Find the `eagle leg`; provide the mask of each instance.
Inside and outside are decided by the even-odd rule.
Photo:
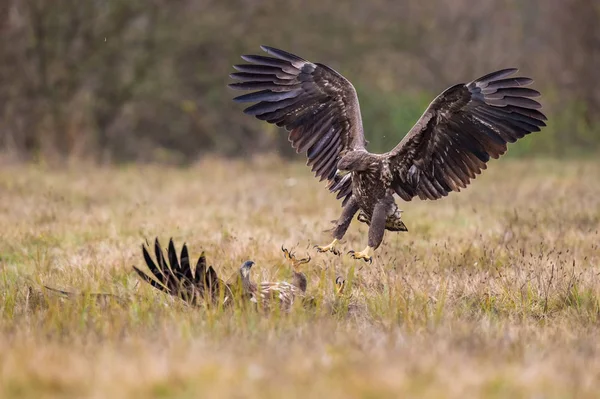
[[[371,253],[379,247],[382,241],[385,231],[387,216],[394,211],[395,203],[392,195],[388,194],[375,205],[369,227],[368,238],[368,246],[361,252],[349,251],[354,259],[362,259],[370,263],[372,262]]]
[[[348,252],[354,259],[361,259],[369,263],[372,263],[372,259],[371,252],[375,249],[370,246],[368,246],[362,251],[357,252],[352,250]]]
[[[329,251],[339,256],[340,252],[334,247],[338,240],[339,239],[335,238],[334,239],[330,244],[323,246],[315,245],[314,248],[316,248],[318,252],[327,252]]]
[[[338,241],[342,239],[346,232],[354,216],[359,209],[359,206],[354,196],[352,196],[344,207],[341,215],[335,223],[336,225],[333,230],[333,234],[334,240],[329,244],[325,246],[315,246],[319,252],[325,252],[330,251],[339,256],[340,252],[333,247]]]
[[[388,216],[394,212],[397,207],[394,201],[393,196],[388,194],[375,205],[368,234],[368,245],[375,250],[379,247],[383,239],[386,227],[386,223]]]
[[[338,240],[341,240],[345,234],[353,218],[356,213],[360,208],[354,196],[352,196],[344,207],[342,213],[339,218],[335,223],[337,223],[333,231],[333,237]]]

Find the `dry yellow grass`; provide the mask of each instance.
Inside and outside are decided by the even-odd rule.
[[[372,265],[329,254],[316,254],[311,245],[330,240],[325,231],[339,214],[339,205],[301,164],[283,164],[273,160],[249,163],[209,159],[187,170],[152,165],[101,169],[81,166],[58,171],[22,166],[3,167],[0,177],[0,397],[261,397],[327,397],[331,398],[374,397],[538,397],[600,397],[600,164],[596,162],[524,161],[498,160],[465,191],[440,201],[401,203],[409,233],[388,233]],[[290,277],[279,248],[282,244],[314,258],[307,268],[310,292],[332,298],[334,277],[339,273],[352,281],[354,311],[349,314],[313,314],[299,310],[288,316],[194,310],[139,283],[130,265],[142,265],[140,243],[157,235],[165,246],[171,235],[179,246],[186,241],[193,257],[206,250],[210,261],[226,276],[248,258],[256,260],[257,279]],[[131,299],[128,305],[98,303],[88,296],[69,301],[38,293],[42,284],[83,292],[111,292]],[[362,249],[366,242],[366,226],[353,221],[342,250]]]

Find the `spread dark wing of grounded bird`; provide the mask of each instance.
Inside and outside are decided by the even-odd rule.
[[[157,238],[154,246],[156,262],[151,257],[145,245],[142,245],[143,257],[154,279],[133,265],[134,269],[142,279],[157,289],[171,295],[182,299],[188,303],[195,305],[199,304],[203,300],[214,302],[219,300],[221,291],[224,291],[224,299],[232,299],[230,288],[219,278],[212,266],[207,266],[204,252],[199,258],[195,270],[191,268],[187,244],[183,245],[179,259],[172,240],[170,240],[167,253],[168,257],[168,263]]]
[[[241,56],[251,64],[235,65],[234,68],[239,71],[229,76],[241,82],[228,85],[233,89],[248,90],[253,92],[234,98],[238,102],[254,102],[255,104],[245,109],[244,112],[288,130],[291,143],[298,153],[306,152],[308,160],[307,164],[320,180],[327,179],[329,190],[337,194],[337,199],[344,198],[344,204],[352,193],[350,175],[342,177],[336,174],[338,161],[347,151],[365,148],[366,142],[364,137],[358,99],[354,88],[350,82],[338,73],[325,65],[310,62],[288,52],[265,46],[260,47],[273,57],[250,55]]]
[[[540,92],[524,87],[532,83],[532,79],[521,77],[509,77],[518,69],[505,69],[484,76],[467,84],[459,84],[449,88],[434,100],[404,139],[391,151],[384,155],[389,159],[392,176],[392,187],[401,198],[408,201],[417,196],[422,199],[438,199],[464,187],[484,169],[489,158],[497,158],[506,151],[507,145],[545,126],[546,117],[538,110],[542,106],[531,97],[538,97]]]

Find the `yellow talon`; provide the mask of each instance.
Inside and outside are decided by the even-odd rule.
[[[335,254],[335,255],[339,255],[340,254],[338,250],[334,248],[335,244],[339,241],[336,239],[334,239],[331,243],[325,246],[320,246],[316,245],[314,246],[317,250],[319,252],[327,252],[329,251]]]
[[[336,296],[340,297],[341,296],[343,295],[346,281],[340,276],[338,276],[335,281],[336,287]]]
[[[294,253],[288,250],[282,246],[281,248],[284,254],[284,257],[291,262],[294,269],[298,269],[301,264],[309,263],[311,261],[311,257],[310,256],[307,258],[297,259]]]
[[[350,253],[354,259],[362,259],[368,263],[372,263],[372,258],[371,253],[374,249],[369,246],[367,246],[363,251],[357,252],[353,251],[349,251],[349,255]]]
[[[294,255],[287,249],[283,247],[283,244],[281,248],[284,255],[284,257],[289,260],[294,260]]]

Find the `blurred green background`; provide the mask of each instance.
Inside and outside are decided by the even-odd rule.
[[[598,153],[600,141],[600,0],[492,0],[470,1],[377,0],[371,1],[295,0],[291,1],[257,0],[3,0],[0,6],[0,152],[14,159],[50,162],[68,159],[87,159],[98,163],[144,161],[184,164],[211,152],[228,156],[246,156],[260,152],[276,152],[284,156],[292,155],[285,132],[242,114],[242,107],[230,100],[236,93],[226,87],[234,63],[240,63],[240,54],[259,53],[261,43],[282,48],[315,62],[326,63],[345,75],[357,87],[370,149],[377,152],[389,150],[402,138],[434,96],[452,84],[468,81],[495,69],[517,66],[522,74],[533,77],[549,120],[547,128],[511,147],[510,155],[578,156]]]

